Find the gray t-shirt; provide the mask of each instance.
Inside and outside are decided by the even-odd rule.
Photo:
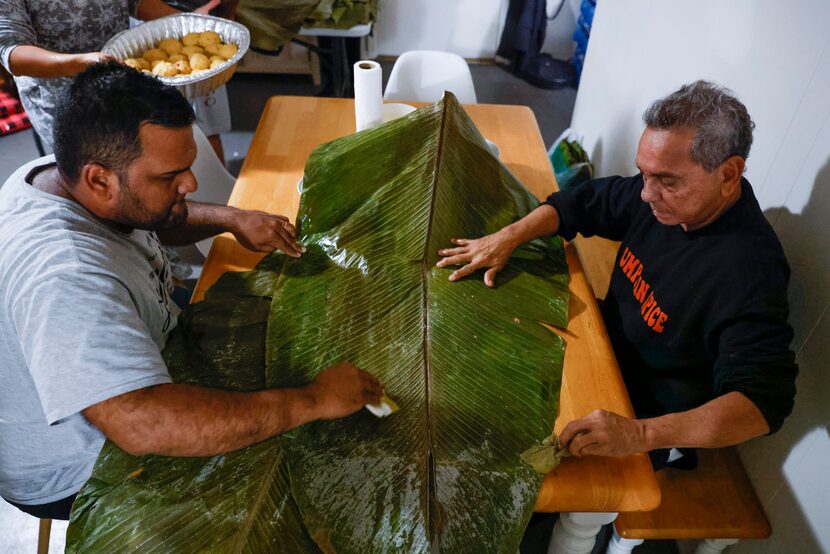
[[[51,155],[31,162],[14,173],[0,190],[0,496],[21,504],[42,504],[62,499],[78,491],[89,476],[105,437],[80,413],[87,407],[126,392],[172,381],[160,353],[179,313],[169,294],[172,289],[170,270],[155,233],[138,230],[125,234],[108,227],[76,202],[37,190],[26,182],[40,167],[55,161]]]

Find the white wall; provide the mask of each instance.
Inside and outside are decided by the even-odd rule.
[[[746,105],[757,127],[747,173],[764,211],[779,235],[793,270],[790,289],[791,318],[796,334],[794,345],[800,367],[795,411],[778,434],[748,442],[739,450],[773,526],[773,536],[765,541],[743,541],[729,551],[738,553],[830,552],[830,277],[830,31],[830,3],[825,0],[732,0],[700,0],[693,2],[646,0],[599,0],[572,123],[596,163],[599,175],[635,173],[634,157],[642,125],[640,117],[649,102],[676,89],[679,85],[702,77],[730,87]]]
[[[409,50],[424,49],[449,51],[471,59],[491,59],[497,50],[507,11],[509,0],[381,0],[375,32],[375,48],[378,55],[397,56]],[[571,36],[575,28],[579,0],[566,0],[562,12],[548,27],[545,42],[542,50],[560,58],[569,58],[573,51]]]
[[[375,32],[377,39],[378,55],[396,56],[408,50],[424,49],[454,52],[466,58],[492,58],[497,47],[506,14],[507,0],[381,0]]]

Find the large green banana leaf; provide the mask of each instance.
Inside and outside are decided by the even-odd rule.
[[[305,384],[329,364],[347,359],[378,376],[402,410],[379,420],[364,410],[338,421],[321,421],[229,455],[195,459],[129,456],[108,443],[74,508],[67,540],[70,553],[135,549],[145,552],[450,552],[516,552],[542,478],[520,460],[519,454],[550,434],[557,409],[564,343],[539,321],[565,327],[567,314],[567,268],[559,239],[537,240],[517,250],[491,291],[477,275],[450,284],[447,270],[436,268],[437,251],[453,237],[476,236],[496,230],[532,210],[537,202],[491,154],[472,122],[449,93],[445,100],[385,125],[318,147],[308,160],[297,226],[308,251],[299,261],[279,254],[269,255],[253,272],[225,275],[202,302],[187,310],[164,352],[174,380],[239,390]]]

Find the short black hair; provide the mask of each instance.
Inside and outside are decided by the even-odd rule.
[[[138,132],[142,124],[150,123],[172,128],[185,128],[196,120],[191,106],[175,88],[164,84],[154,77],[113,61],[93,64],[76,76],[57,108],[53,135],[57,167],[71,186],[79,180],[83,166],[89,163],[97,163],[121,174],[143,152]]]

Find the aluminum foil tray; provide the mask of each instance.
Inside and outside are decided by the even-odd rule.
[[[147,22],[135,28],[123,31],[115,35],[103,46],[102,51],[111,54],[120,59],[139,57],[147,50],[157,46],[162,39],[173,38],[180,40],[188,33],[212,30],[219,34],[223,42],[237,44],[238,52],[223,65],[195,76],[157,77],[160,81],[175,87],[189,100],[204,96],[227,82],[235,71],[238,63],[250,47],[250,34],[247,28],[238,23],[213,16],[189,13],[182,13]]]

